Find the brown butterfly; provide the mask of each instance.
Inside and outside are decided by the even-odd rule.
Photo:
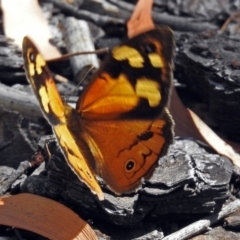
[[[104,198],[103,194],[95,176],[100,176],[114,192],[119,194],[132,191],[140,185],[142,177],[148,177],[157,163],[159,158],[165,154],[173,139],[173,134],[172,130],[173,122],[166,107],[168,103],[172,82],[173,56],[174,41],[172,31],[166,26],[161,27],[141,34],[113,48],[103,65],[78,100],[75,110],[61,99],[49,70],[42,56],[29,38],[25,37],[23,41],[23,55],[27,77],[33,89],[45,117],[51,125],[68,164],[79,178],[86,183],[93,193],[97,194],[100,200]]]

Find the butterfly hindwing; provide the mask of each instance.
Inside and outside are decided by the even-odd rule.
[[[138,120],[111,120],[97,121],[99,120],[87,121],[84,123],[87,136],[88,145],[91,146],[97,165],[96,171],[107,183],[112,190],[117,193],[131,192],[140,185],[141,178],[151,171],[157,163],[160,156],[166,154],[167,149],[173,138],[172,125],[173,125],[172,120],[167,112],[160,117],[153,120],[146,119]]]

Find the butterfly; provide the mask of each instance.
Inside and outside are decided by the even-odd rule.
[[[160,157],[165,154],[173,140],[173,121],[166,106],[170,97],[172,82],[173,56],[174,43],[172,30],[165,26],[145,32],[125,41],[112,49],[101,67],[79,98],[75,109],[62,100],[45,61],[32,41],[26,36],[23,41],[23,51],[24,65],[27,77],[38,100],[43,114],[52,127],[60,147],[69,165],[81,181],[85,182],[92,192],[98,195],[99,200],[104,199],[104,194],[95,176],[100,176],[107,184],[109,188],[118,194],[127,193],[135,190],[141,183],[141,179],[149,177],[153,171]]]

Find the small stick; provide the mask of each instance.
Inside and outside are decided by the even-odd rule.
[[[93,51],[86,51],[71,53],[64,54],[60,57],[59,58],[55,58],[47,60],[47,62],[51,62],[62,61],[70,58],[75,56],[82,55],[90,54],[94,54],[98,55],[107,53],[108,51],[109,53],[109,48],[105,47],[107,48],[103,48]]]
[[[119,25],[117,24],[123,25],[125,22],[125,20],[113,17],[105,16],[84,10],[80,10],[76,7],[68,3],[62,1],[56,0],[47,0],[50,2],[54,4],[54,6],[67,13],[79,19],[82,19],[93,22],[99,26],[105,26],[110,24],[114,24]]]
[[[236,200],[224,206],[220,212],[209,216],[202,220],[197,221],[178,231],[163,238],[162,240],[176,240],[174,239],[183,240],[188,239],[200,233],[208,230],[210,226],[216,223],[221,219],[224,218],[239,209],[240,209],[240,200]]]

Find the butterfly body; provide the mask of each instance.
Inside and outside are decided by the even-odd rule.
[[[94,77],[79,99],[75,110],[63,102],[44,60],[30,39],[25,38],[23,44],[23,53],[27,76],[39,101],[43,114],[52,126],[60,146],[69,165],[77,175],[82,180],[102,199],[103,193],[94,175],[102,177],[113,191],[119,194],[132,191],[140,185],[142,177],[150,175],[160,156],[165,154],[173,138],[172,128],[173,122],[166,108],[171,90],[172,78],[173,38],[171,30],[165,26],[139,35],[112,49],[111,53],[103,65]]]

